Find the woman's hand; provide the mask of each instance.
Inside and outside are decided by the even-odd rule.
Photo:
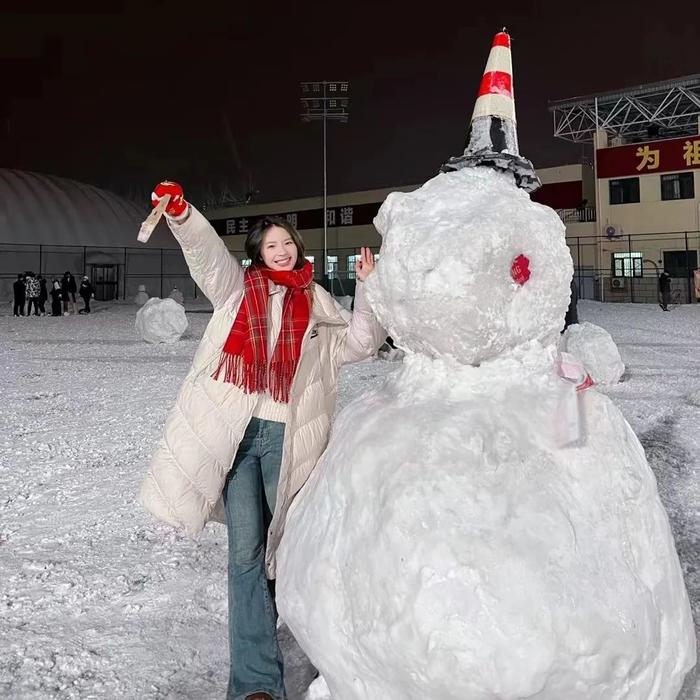
[[[356,278],[361,281],[364,282],[373,271],[375,268],[375,263],[374,256],[370,248],[362,247],[360,257],[355,264],[355,270]]]

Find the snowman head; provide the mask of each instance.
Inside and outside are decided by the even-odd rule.
[[[513,175],[482,167],[470,167],[438,175],[412,193],[391,193],[373,221],[383,238],[381,257],[376,270],[366,281],[368,294],[376,314],[398,346],[433,357],[450,356],[465,364],[478,364],[533,340],[547,345],[556,341],[569,303],[572,262],[565,240],[565,228],[555,211],[531,201],[528,194],[516,186]]]

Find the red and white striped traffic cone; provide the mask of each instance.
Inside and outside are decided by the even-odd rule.
[[[465,167],[485,166],[512,172],[518,186],[528,191],[533,191],[541,185],[531,162],[519,154],[513,85],[510,37],[505,29],[495,35],[480,86],[472,117],[466,148],[462,156],[452,158],[442,166],[441,172],[455,171]]]

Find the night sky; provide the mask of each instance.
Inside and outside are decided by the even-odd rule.
[[[700,72],[700,4],[678,0],[644,8],[641,2],[580,3],[540,1],[447,4],[439,2],[209,2],[205,0],[117,0],[100,2],[0,0],[0,166],[71,177],[131,196],[149,192],[152,184],[166,177],[181,181],[193,201],[224,186],[242,197],[253,182],[254,202],[314,195],[322,192],[322,125],[300,123],[299,80],[349,80],[351,84],[350,122],[329,125],[329,193],[420,183],[435,174],[443,160],[462,151],[476,92],[494,33],[506,25],[513,40],[514,81],[521,151],[539,167],[581,161],[583,148],[553,139],[548,100],[561,99]]]

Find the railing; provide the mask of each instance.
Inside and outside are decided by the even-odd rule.
[[[0,300],[12,299],[12,286],[19,273],[30,271],[42,275],[50,282],[55,278],[60,280],[65,271],[70,271],[77,279],[88,274],[96,288],[98,299],[132,299],[136,294],[140,285],[144,285],[149,296],[167,297],[175,287],[189,300],[203,295],[192,280],[185,260],[180,248],[167,249],[163,248],[53,245],[33,244],[0,244]],[[327,287],[334,293],[341,296],[354,295],[355,284],[354,271],[349,258],[360,253],[360,247],[328,250],[329,255],[337,258],[336,267],[329,276]],[[322,282],[322,250],[307,249],[306,254],[314,259],[314,274],[318,283]],[[98,282],[92,274],[96,268],[110,267],[113,276]],[[114,293],[107,293],[108,288]]]
[[[581,208],[567,209],[556,209],[557,213],[564,223],[589,222],[596,222],[596,211],[594,207],[579,207]]]
[[[671,275],[676,296],[684,303],[695,303],[694,270],[700,266],[700,231],[645,234],[626,234],[611,240],[602,235],[568,236],[567,240],[574,267],[574,277],[579,288],[580,297],[602,301],[655,302],[658,274],[665,266]],[[19,273],[31,270],[49,279],[61,278],[65,270],[70,270],[76,278],[106,264],[113,263],[116,277],[114,287],[118,299],[132,299],[142,283],[150,296],[167,297],[176,286],[188,300],[202,295],[192,280],[180,249],[130,248],[25,244],[0,244],[0,300],[12,300],[12,285]],[[329,257],[337,257],[337,267],[332,270],[327,285],[333,294],[340,296],[354,295],[355,285],[352,257],[360,252],[359,248],[328,249]],[[314,257],[316,281],[322,282],[322,250],[307,249],[306,254]],[[613,283],[614,259],[621,259],[621,269],[640,276],[616,278],[624,280],[622,284]],[[642,257],[641,271],[637,262]]]
[[[672,291],[680,303],[697,303],[694,279],[700,261],[700,231],[695,231],[635,234],[625,234],[613,239],[600,235],[568,236],[567,241],[574,265],[574,278],[579,288],[579,297],[607,302],[658,303],[658,278],[661,271],[666,268],[672,278]]]

